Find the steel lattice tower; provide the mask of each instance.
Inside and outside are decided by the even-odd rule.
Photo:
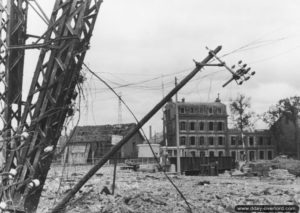
[[[76,96],[76,86],[82,79],[80,72],[95,24],[102,0],[56,0],[48,24],[48,28],[42,35],[36,36],[33,44],[27,44],[26,39],[31,36],[26,32],[27,22],[28,0],[17,0],[13,1],[7,0],[6,2],[0,1],[0,9],[1,23],[0,36],[1,40],[0,45],[0,100],[3,107],[0,113],[3,135],[5,139],[5,166],[2,170],[9,175],[3,177],[1,188],[1,201],[7,203],[8,208],[25,212],[35,212],[38,205],[40,196],[52,161],[54,151],[65,120],[72,107],[72,101]],[[22,102],[22,84],[25,49],[40,48],[40,53],[27,97]],[[21,137],[25,133],[29,136]],[[35,185],[37,180],[40,184]]]

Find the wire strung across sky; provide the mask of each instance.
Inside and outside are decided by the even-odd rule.
[[[180,195],[185,202],[188,208],[190,213],[192,213],[192,210],[189,203],[183,194],[180,190],[166,173],[160,163],[146,135],[142,127],[141,129],[140,129],[149,146],[153,156],[155,159],[161,171],[163,171],[164,174],[168,180]],[[95,77],[106,85],[121,101],[130,113],[138,124],[139,121],[133,112],[130,108],[122,98],[110,85],[94,72],[84,63],[83,64],[91,74],[95,76]]]

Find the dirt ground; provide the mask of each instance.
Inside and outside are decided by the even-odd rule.
[[[111,190],[113,175],[113,167],[108,166],[99,170],[95,176],[90,180],[72,200],[69,204],[66,212],[71,213],[81,212],[88,213],[99,213],[103,212],[110,213],[143,213],[188,212],[188,208],[184,201],[162,173],[136,172],[128,170],[121,170],[117,167],[116,187],[114,195],[106,195],[100,193],[105,185]],[[279,175],[271,177],[234,177],[227,174],[216,176],[196,176],[170,175],[173,181],[183,193],[194,213],[227,212],[234,212],[235,205],[249,205],[254,204],[258,205],[262,204],[267,205],[271,204],[294,205],[300,205],[300,178],[286,177]],[[44,213],[51,209],[63,196],[88,170],[91,166],[79,166],[67,167],[55,166],[50,169],[49,177],[44,188],[39,207],[38,212]]]

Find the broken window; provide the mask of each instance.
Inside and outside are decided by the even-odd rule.
[[[193,107],[190,108],[190,113],[194,113],[195,111]]]
[[[186,143],[186,137],[185,136],[181,136],[180,139],[180,145],[185,145]]]
[[[209,145],[212,146],[214,145],[214,137],[210,136],[208,137]]]
[[[199,145],[202,145],[200,146],[204,145],[204,136],[200,136],[199,141]]]
[[[214,129],[214,123],[213,122],[209,122],[209,131],[213,131]]]
[[[249,136],[249,146],[254,146],[254,137],[253,136]]]
[[[242,137],[238,137],[238,144],[239,146],[243,145]]]
[[[224,122],[218,122],[217,125],[217,130],[219,131],[223,131],[224,130],[223,126],[224,128]]]
[[[245,157],[244,151],[240,151],[240,160],[245,160],[246,156]]]
[[[186,122],[182,121],[180,123],[180,130],[186,130]]]
[[[203,131],[205,127],[204,128],[205,124],[202,120],[200,123],[199,121],[199,130],[202,131]]]
[[[273,156],[273,155],[272,151],[268,151],[268,160],[272,160]]]
[[[179,112],[180,114],[184,114],[185,112],[185,108],[183,107],[179,107]]]
[[[195,122],[190,122],[190,130],[194,131],[195,129]]]
[[[236,136],[231,136],[231,145],[234,146],[236,145]]]
[[[223,145],[223,142],[224,138],[221,136],[219,136],[218,139],[218,145],[221,145],[219,146]]]
[[[190,139],[190,145],[194,146],[195,144],[195,136],[191,136]]]

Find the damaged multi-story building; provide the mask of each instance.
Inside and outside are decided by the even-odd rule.
[[[215,102],[210,102],[206,103],[200,102],[186,102],[183,98],[181,102],[173,102],[171,101],[166,104],[164,112],[166,135],[166,142],[162,148],[166,153],[167,151],[169,157],[176,157],[179,150],[179,156],[184,157],[232,156],[237,160],[250,159],[248,160],[267,159],[272,159],[275,154],[275,147],[268,130],[257,130],[250,132],[249,131],[243,132],[243,136],[238,130],[228,128],[228,117],[226,105],[222,103],[218,97]]]

